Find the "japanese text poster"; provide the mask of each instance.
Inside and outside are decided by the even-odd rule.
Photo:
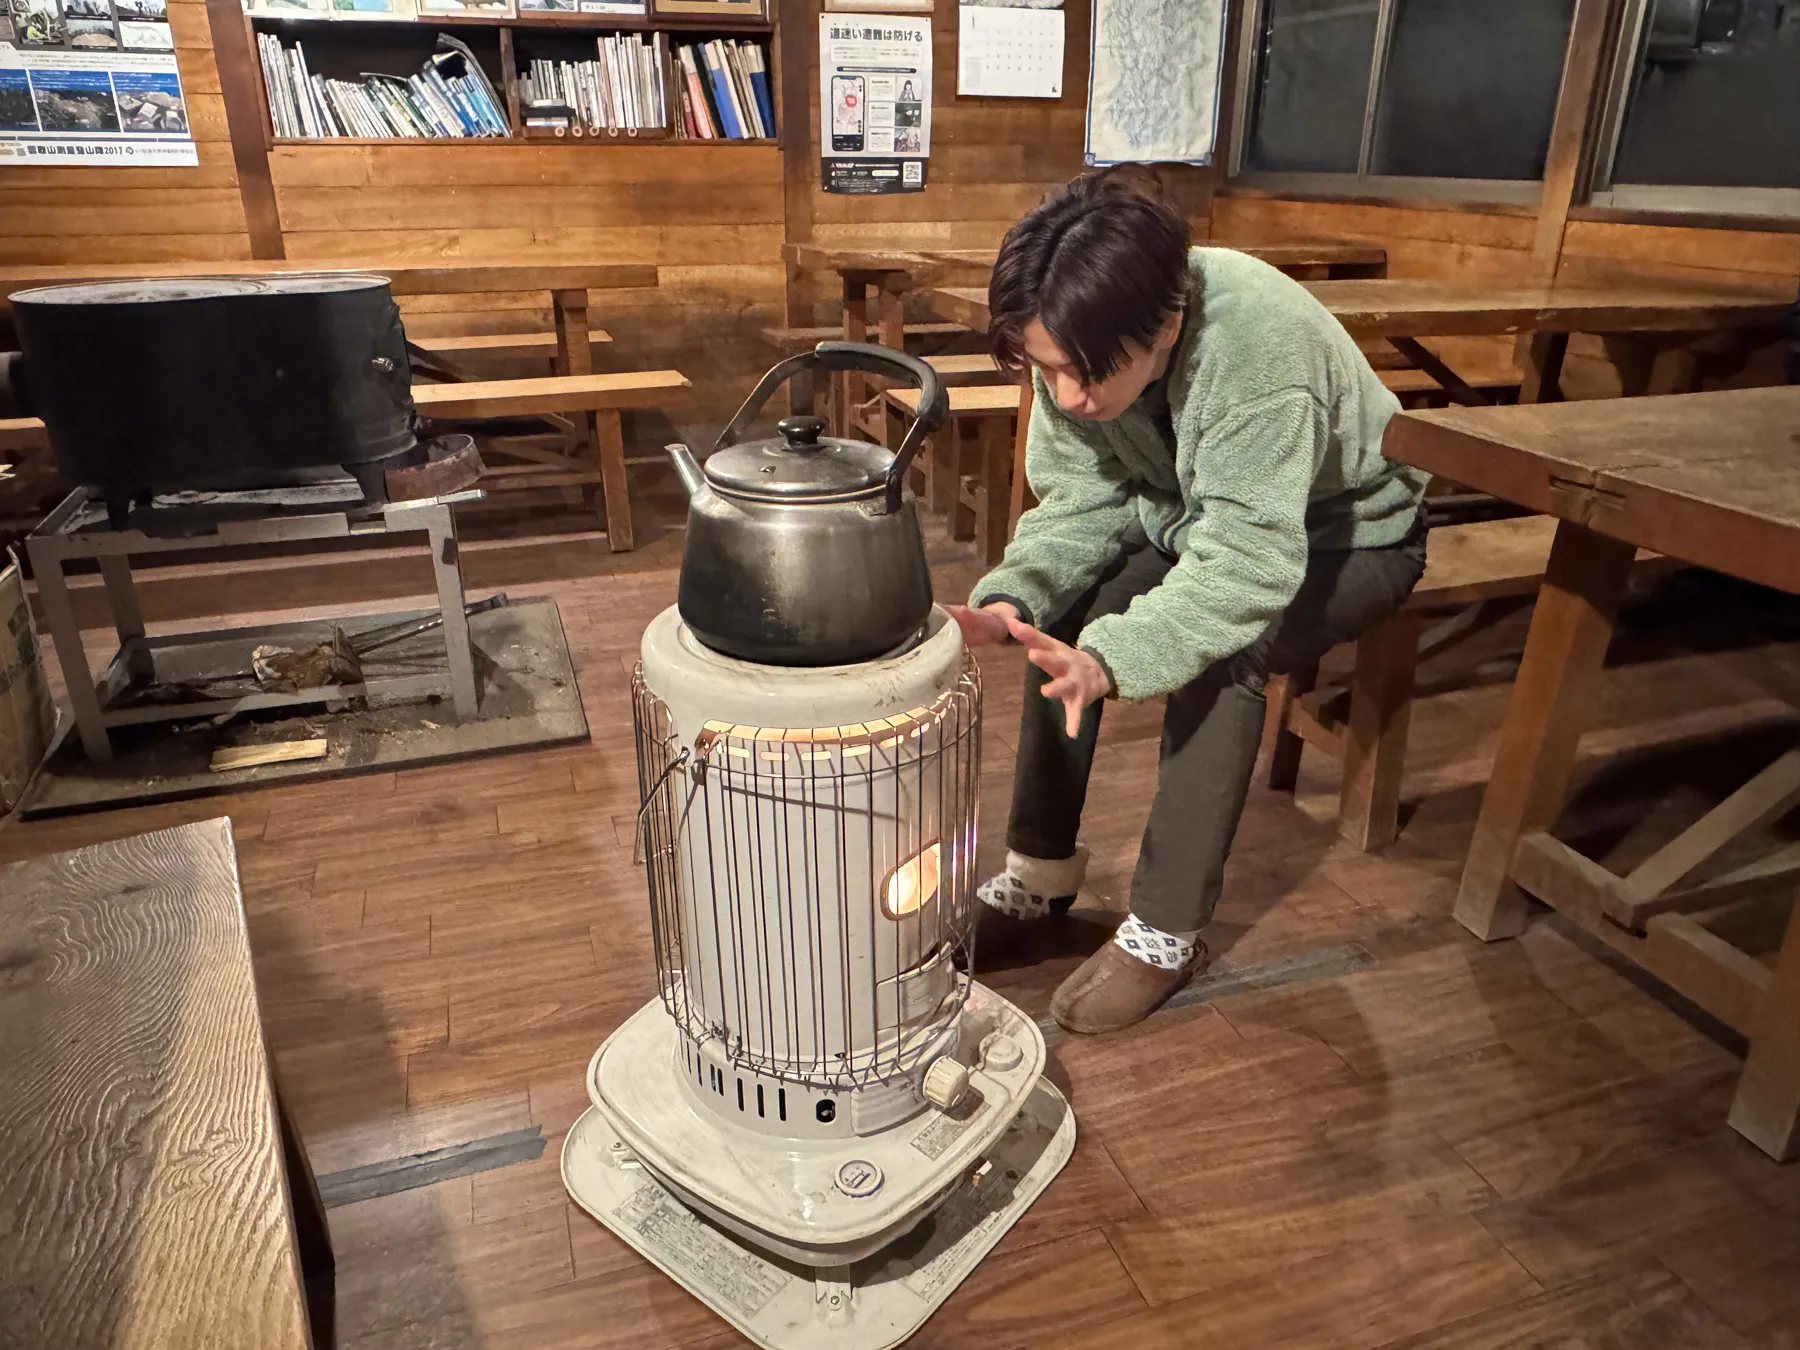
[[[167,0],[0,0],[0,164],[44,164],[193,165],[198,163],[167,20]]]
[[[932,59],[931,28],[927,19],[828,12],[820,20],[821,183],[825,192],[863,195],[923,191],[930,144]]]

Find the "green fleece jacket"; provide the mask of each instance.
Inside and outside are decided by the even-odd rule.
[[[1297,593],[1311,549],[1375,548],[1400,542],[1412,528],[1427,475],[1382,457],[1382,434],[1398,405],[1344,329],[1301,285],[1261,261],[1229,249],[1197,248],[1190,251],[1191,292],[1186,316],[1165,376],[1112,422],[1083,421],[1061,411],[1038,376],[1028,436],[1026,475],[1039,504],[1024,514],[1000,564],[973,589],[972,604],[1010,598],[1037,624],[1049,622],[1099,578],[1135,522],[1176,564],[1163,582],[1118,614],[1093,619],[1078,639],[1110,669],[1120,698],[1141,699],[1173,691],[1256,640]]]

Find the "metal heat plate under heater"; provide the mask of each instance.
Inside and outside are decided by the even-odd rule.
[[[1034,1202],[1069,1160],[1075,1143],[1074,1117],[1061,1093],[1041,1075],[1029,1086],[1022,1109],[930,1215],[884,1249],[849,1267],[814,1268],[781,1258],[697,1213],[634,1154],[597,1108],[585,1112],[565,1139],[561,1171],[569,1193],[584,1210],[753,1341],[776,1350],[885,1350],[906,1340],[939,1308]],[[926,1152],[944,1146],[948,1118],[930,1112],[901,1129],[890,1147]],[[635,1015],[674,1030],[659,1002]],[[600,1052],[635,1031],[630,1022]],[[879,1153],[866,1147],[847,1150],[845,1156]]]

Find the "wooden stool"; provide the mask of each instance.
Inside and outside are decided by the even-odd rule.
[[[923,498],[933,511],[950,516],[953,539],[978,539],[986,562],[997,562],[1007,546],[1011,489],[1014,427],[1022,394],[1017,384],[954,386],[947,390],[950,413],[945,427],[928,439],[915,466],[923,476]],[[897,448],[908,424],[916,417],[920,394],[917,389],[894,389],[883,392],[887,428],[886,445]]]
[[[1268,684],[1265,741],[1270,746],[1269,785],[1272,790],[1294,792],[1302,748],[1309,744],[1341,760],[1338,832],[1367,852],[1386,845],[1398,835],[1398,811],[1414,684],[1425,611],[1499,598],[1535,595],[1542,580],[1557,522],[1549,516],[1531,516],[1437,528],[1430,533],[1426,573],[1401,610],[1356,642],[1354,668],[1347,687],[1315,692],[1317,667],[1271,678]],[[1659,556],[1640,549],[1638,564],[1665,563]]]

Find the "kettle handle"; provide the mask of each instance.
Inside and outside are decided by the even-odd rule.
[[[919,413],[895,453],[886,478],[885,512],[890,514],[900,510],[906,472],[924,438],[943,424],[948,412],[948,398],[939,376],[926,362],[903,352],[873,344],[826,340],[815,349],[786,358],[766,373],[718,438],[714,449],[722,449],[737,442],[745,426],[756,416],[775,389],[803,370],[835,371],[858,370],[898,380],[921,390]]]

